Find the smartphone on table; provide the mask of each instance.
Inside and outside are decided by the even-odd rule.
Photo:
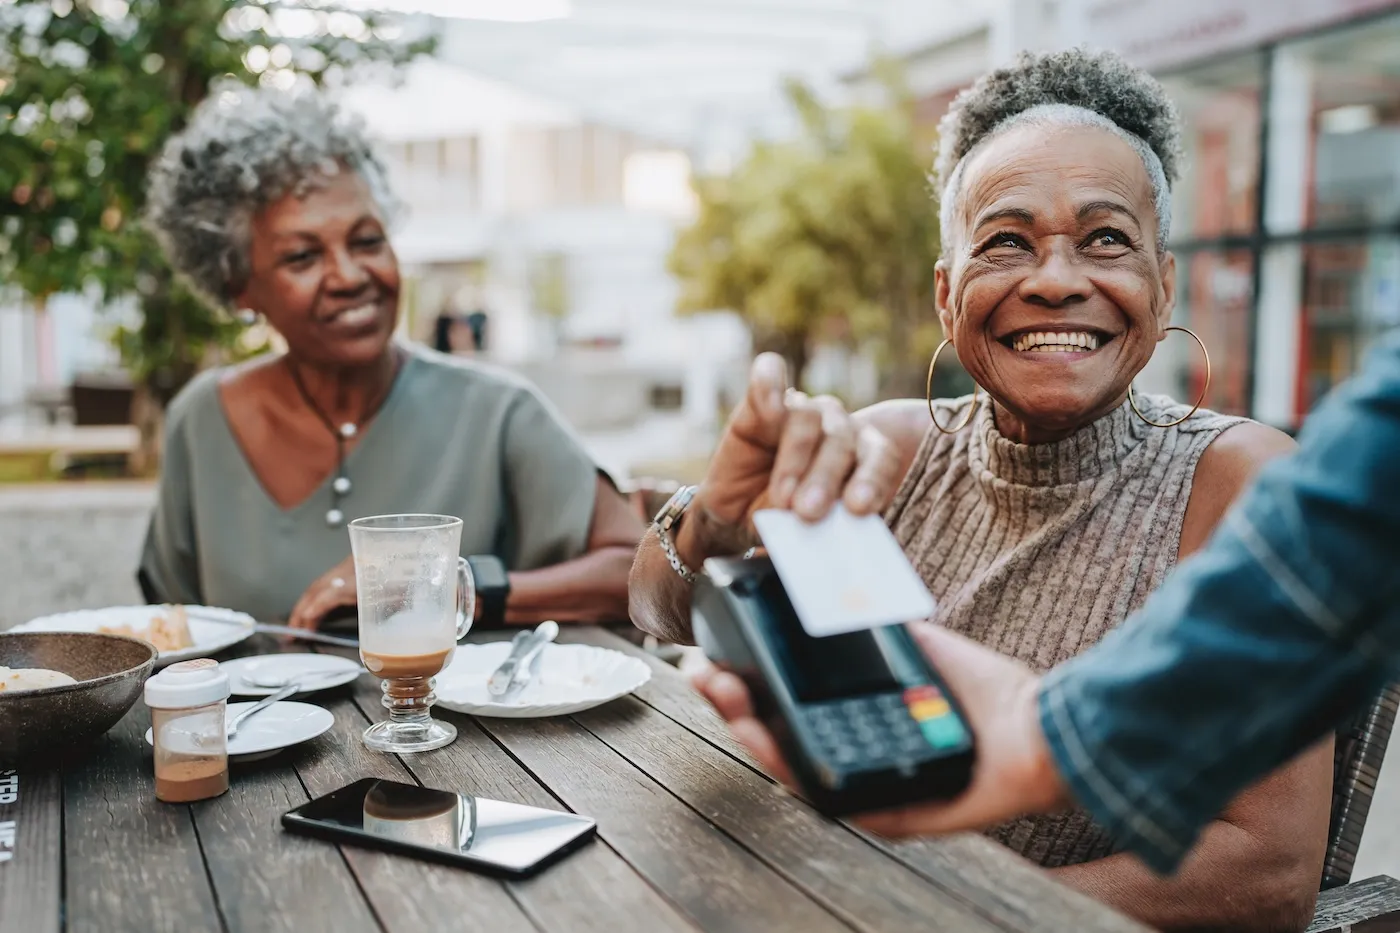
[[[511,803],[368,777],[284,813],[281,823],[291,832],[395,852],[505,877],[527,877],[596,837],[596,821],[577,814]]]

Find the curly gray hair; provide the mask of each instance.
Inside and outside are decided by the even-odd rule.
[[[1026,125],[1096,126],[1113,133],[1131,145],[1142,158],[1151,180],[1158,223],[1157,248],[1165,249],[1171,226],[1170,185],[1176,180],[1181,152],[1181,121],[1176,107],[1158,80],[1113,53],[1075,49],[1051,53],[1021,53],[1013,65],[991,71],[958,95],[939,125],[940,141],[933,181],[940,198],[941,219],[945,229],[949,227],[963,172],[969,157],[991,140],[1013,128]]]
[[[168,141],[150,173],[146,222],[174,268],[196,292],[216,306],[228,310],[248,282],[252,215],[289,193],[301,193],[344,169],[360,175],[387,219],[397,211],[384,165],[366,134],[362,120],[346,115],[335,103],[315,90],[279,91],[229,83],[216,87],[195,111],[188,126]]]

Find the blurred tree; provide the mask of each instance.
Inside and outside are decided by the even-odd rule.
[[[564,253],[550,252],[533,256],[529,263],[529,281],[532,305],[535,311],[545,317],[550,323],[556,347],[562,346],[564,326],[570,312],[570,295],[568,275],[568,258]]]
[[[0,4],[0,280],[20,287],[42,312],[48,297],[59,292],[87,292],[104,301],[134,296],[141,310],[137,321],[116,326],[114,339],[138,386],[135,420],[142,429],[143,467],[153,467],[162,408],[203,363],[255,349],[239,345],[245,328],[199,303],[176,279],[141,224],[147,169],[169,135],[181,129],[214,80],[223,77],[284,87],[303,81],[336,85],[366,70],[388,69],[432,48],[432,39],[406,40],[401,21],[309,0],[12,0]]]
[[[791,141],[759,144],[728,177],[697,179],[698,217],[677,239],[669,264],[681,282],[680,313],[726,308],[739,312],[753,328],[757,346],[784,354],[799,385],[814,343],[833,342],[876,352],[884,394],[923,394],[923,371],[941,334],[932,305],[935,263],[939,248],[938,215],[927,178],[933,150],[930,131],[916,122],[914,104],[896,64],[881,60],[874,68],[886,91],[886,104],[838,109],[825,108],[805,86],[790,84],[787,93],[800,118],[801,134]]]

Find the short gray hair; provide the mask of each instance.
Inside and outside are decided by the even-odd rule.
[[[290,193],[299,194],[344,169],[360,175],[387,219],[395,215],[398,205],[389,188],[387,173],[359,118],[349,116],[321,92],[309,89],[286,91],[226,83],[214,88],[208,98],[196,109],[188,126],[168,141],[150,173],[146,221],[176,272],[202,297],[218,307],[231,310],[234,298],[246,285],[250,273],[251,217],[260,209]]]
[[[1021,53],[1014,65],[989,72],[957,97],[940,124],[939,150],[933,181],[940,200],[940,219],[945,230],[951,225],[953,205],[960,191],[963,170],[971,155],[1005,132],[1023,125],[1091,126],[1109,131],[1132,146],[1142,159],[1152,187],[1157,220],[1157,249],[1165,250],[1171,227],[1171,185],[1177,178],[1181,147],[1181,121],[1176,107],[1158,80],[1112,53],[1076,49],[1051,53]]]

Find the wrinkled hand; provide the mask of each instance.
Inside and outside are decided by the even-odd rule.
[[[1021,664],[935,625],[916,623],[908,627],[964,709],[978,746],[971,785],[956,799],[862,815],[854,821],[872,832],[891,837],[948,833],[989,827],[1018,816],[1052,811],[1069,801],[1054,767],[1036,715],[1039,678]],[[740,679],[707,663],[692,675],[692,682],[728,723],[731,732],[773,777],[795,788],[791,771],[767,728],[755,716],[748,692]]]
[[[791,509],[809,522],[821,519],[839,500],[855,515],[880,511],[892,500],[900,481],[899,458],[892,442],[872,426],[857,427],[838,399],[828,396],[812,398],[789,387],[785,362],[777,354],[762,353],[753,361],[747,394],[731,417],[684,522],[680,526],[676,546],[689,566],[698,567],[710,556],[733,555],[758,542],[751,523],[753,513],[764,508]]]
[[[348,557],[312,583],[302,595],[293,609],[288,624],[296,628],[315,630],[328,613],[338,608],[357,605],[357,595],[355,571],[352,557]]]

